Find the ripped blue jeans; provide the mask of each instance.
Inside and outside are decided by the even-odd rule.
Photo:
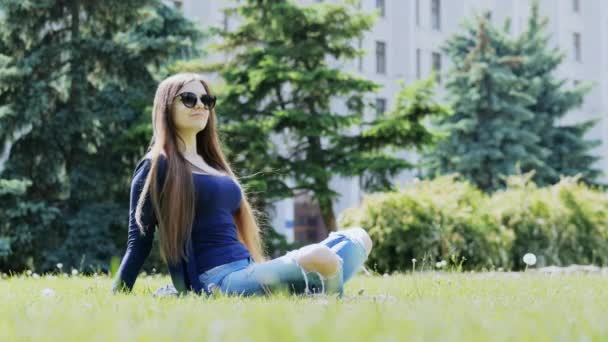
[[[328,247],[339,257],[340,263],[339,270],[333,276],[325,277],[316,272],[306,272],[296,261],[293,254],[297,251],[290,252],[283,256],[266,262],[258,263],[254,262],[252,258],[243,259],[215,267],[199,275],[199,279],[205,288],[211,292],[219,292],[230,295],[240,295],[244,296],[265,295],[276,293],[301,294],[337,294],[341,296],[343,292],[344,283],[350,279],[363,265],[367,257],[366,250],[361,241],[351,237],[348,230],[333,232],[323,241],[319,243]]]

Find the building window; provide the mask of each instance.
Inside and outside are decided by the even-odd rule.
[[[440,0],[431,0],[431,19],[432,29],[436,30],[440,30],[441,28],[441,4]]]
[[[580,33],[574,33],[573,36],[573,54],[574,60],[579,62],[582,60],[581,53],[581,37]]]
[[[384,98],[377,98],[376,101],[376,112],[377,116],[379,116],[383,115],[386,111],[386,104],[387,100]]]
[[[433,51],[432,56],[432,69],[435,74],[436,82],[439,83],[441,82],[441,54]]]
[[[386,12],[385,9],[385,0],[376,0],[376,9],[378,9],[381,17],[385,17]]]
[[[417,27],[420,27],[420,0],[415,0],[415,22]]]
[[[376,72],[379,74],[386,74],[386,44],[385,42],[377,41],[376,44]]]
[[[358,71],[361,72],[363,71],[363,55],[359,55],[361,56],[358,56]],[[363,46],[363,38],[360,37],[358,40],[358,49],[361,50],[362,50]]]
[[[417,79],[421,79],[421,51],[418,47],[418,49],[416,49],[416,55],[415,59],[416,65],[416,77]]]
[[[572,6],[573,10],[575,13],[579,13],[580,11],[580,1],[578,0],[572,0]]]
[[[229,14],[226,12],[224,12],[223,15],[223,29],[224,31],[228,31],[229,29]]]

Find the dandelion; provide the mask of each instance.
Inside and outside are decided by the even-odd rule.
[[[35,279],[39,279],[40,277],[37,273],[33,273],[33,278]]]
[[[447,266],[447,261],[443,260],[442,260],[438,262],[434,265],[438,268],[442,268],[446,266]]]
[[[72,276],[77,276],[79,272],[77,271],[79,270],[74,269],[73,268],[71,272]]]
[[[62,267],[63,269],[63,264],[62,263],[58,263],[57,262],[56,266],[61,272]]]
[[[28,276],[32,276],[32,272],[33,273],[31,270],[27,270],[27,272],[26,272]]]
[[[42,290],[41,293],[44,297],[54,297],[55,295],[55,291],[49,288],[46,288]]]
[[[535,255],[531,253],[528,253],[524,255],[523,259],[524,263],[528,266],[532,266],[536,264],[536,257]]]
[[[412,272],[416,271],[415,270],[415,265],[417,260],[414,258],[412,258]]]

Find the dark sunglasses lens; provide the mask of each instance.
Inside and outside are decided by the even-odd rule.
[[[203,104],[205,106],[209,108],[214,108],[216,101],[216,97],[214,96],[208,95],[206,94],[201,96],[201,101]]]
[[[196,95],[192,93],[184,93],[182,94],[181,95],[181,100],[185,107],[192,108],[196,105],[197,99]]]

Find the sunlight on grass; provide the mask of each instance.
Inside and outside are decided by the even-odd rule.
[[[170,283],[168,276],[139,277],[133,294],[110,295],[110,278],[104,277],[59,276],[34,278],[25,274],[0,280],[0,340],[122,340],[197,339],[220,340],[371,340],[375,341],[400,340],[443,340],[456,338],[471,340],[605,340],[608,336],[608,327],[605,323],[605,313],[608,308],[608,277],[597,275],[567,275],[553,276],[525,273],[417,273],[384,277],[358,276],[347,285],[345,298],[339,300],[331,296],[310,298],[279,296],[258,298],[216,297],[152,298],[151,293],[159,287]]]

